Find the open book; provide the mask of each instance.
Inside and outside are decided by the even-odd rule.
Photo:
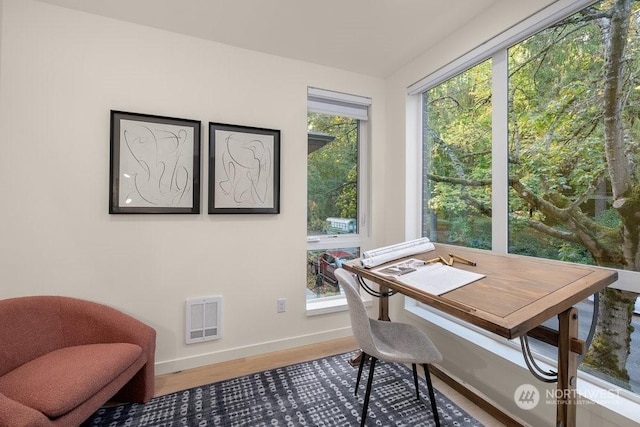
[[[382,275],[390,277],[401,283],[408,285],[425,292],[436,295],[440,295],[485,277],[485,275],[460,269],[439,263],[429,263],[416,259],[410,259],[381,268],[373,271]]]

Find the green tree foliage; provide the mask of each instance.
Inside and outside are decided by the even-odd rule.
[[[332,217],[357,218],[357,175],[358,143],[358,120],[339,116],[333,116],[316,113],[308,113],[308,131],[334,136],[334,140],[308,155],[308,234],[317,234],[326,232],[327,218]]]
[[[429,91],[426,109],[428,127],[426,137],[429,154],[427,189],[430,193],[428,209],[437,213],[437,221],[445,224],[444,231],[441,226],[440,231],[445,235],[440,239],[452,243],[489,248],[491,240],[490,235],[490,219],[491,141],[491,61],[487,61]]]
[[[509,176],[510,252],[640,271],[640,167],[640,4],[639,0],[604,0],[509,48]],[[430,228],[451,242],[481,247],[490,241],[490,229],[486,224],[490,218],[491,105],[491,64],[487,61],[429,91],[426,98],[428,167],[426,184],[429,192]],[[600,315],[593,346],[585,362],[595,369],[621,379],[627,378],[625,367],[630,347],[631,315],[636,293],[609,289],[601,293]]]

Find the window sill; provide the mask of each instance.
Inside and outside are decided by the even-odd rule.
[[[472,325],[467,325],[444,313],[423,306],[405,296],[404,309],[422,320],[441,328],[494,354],[507,362],[528,370],[522,355],[519,342],[507,340],[493,335]],[[631,420],[640,420],[640,396],[627,390],[621,389],[587,373],[580,371],[578,373],[579,381],[577,387],[577,394],[582,398]],[[556,369],[556,362],[545,358],[535,358],[539,365],[544,369]]]
[[[345,297],[340,297],[338,298],[306,301],[306,316],[314,316],[344,311],[348,311],[347,301]],[[364,297],[363,301],[367,307],[373,306],[371,298]]]

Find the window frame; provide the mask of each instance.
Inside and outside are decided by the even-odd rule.
[[[369,112],[372,102],[371,98],[312,87],[308,87],[307,100],[307,113],[311,112],[349,117],[358,119],[358,165],[357,210],[358,214],[357,233],[339,234],[307,235],[307,251],[314,250],[327,250],[352,247],[365,248],[370,237],[370,223],[369,219],[370,203],[370,181],[369,174],[370,152],[370,121]],[[308,316],[329,313],[347,309],[346,297],[342,293],[338,295],[306,300],[306,311]],[[364,299],[367,304],[371,304],[371,299],[366,297]]]
[[[509,221],[508,216],[508,95],[508,48],[535,34],[550,25],[598,1],[596,0],[578,0],[574,2],[560,1],[551,5],[441,68],[408,87],[407,91],[406,180],[407,196],[406,209],[406,238],[415,238],[422,235],[422,206],[423,188],[415,182],[421,183],[424,158],[422,149],[424,117],[422,94],[432,88],[488,59],[492,61],[492,245],[491,253],[508,254]],[[521,356],[516,350],[517,344],[486,332],[477,330],[456,318],[452,318],[437,310],[405,297],[403,309],[421,318],[428,323],[440,324],[441,320],[459,326],[456,330],[446,328],[463,339],[477,343],[481,336],[492,342],[482,346],[517,365]],[[618,280],[609,287],[640,293],[640,272],[609,268],[618,272]],[[606,389],[606,382],[579,370],[579,377],[591,386]],[[631,411],[640,411],[640,395],[620,389],[621,396],[634,404]],[[544,363],[555,364],[542,356],[535,356]],[[510,348],[512,356],[505,356],[506,348]],[[597,402],[609,408],[611,402]],[[626,410],[613,409],[622,414]]]

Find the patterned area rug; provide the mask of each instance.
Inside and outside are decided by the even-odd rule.
[[[353,353],[346,353],[236,378],[157,397],[146,404],[127,404],[119,406],[101,408],[83,426],[87,427],[198,426],[244,426],[248,427],[271,426],[359,426],[368,369],[368,365],[364,368],[358,397],[354,396],[354,388],[357,376],[357,367],[352,367],[348,362]],[[411,369],[399,364],[379,362],[376,367],[366,426],[435,426],[428,397],[426,382],[420,377],[421,400],[416,400]],[[482,427],[480,423],[455,405],[446,397],[435,390],[441,426]]]

